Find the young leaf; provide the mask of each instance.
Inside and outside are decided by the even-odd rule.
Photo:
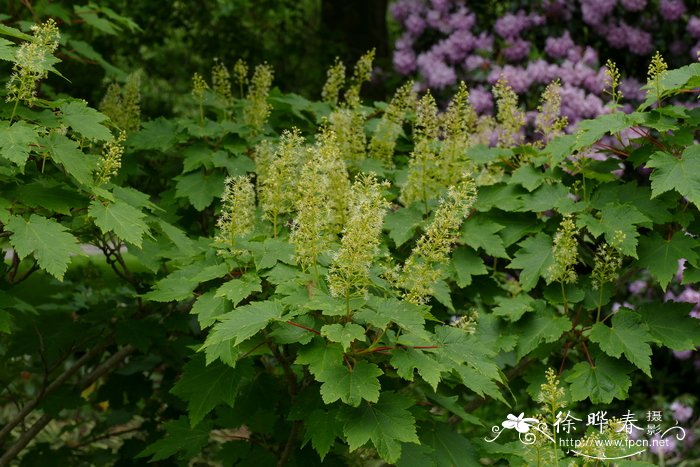
[[[10,126],[4,126],[4,121],[0,126],[0,157],[7,159],[20,167],[23,166],[31,150],[30,145],[38,143],[38,136],[35,127],[32,126],[22,121],[18,121]]]
[[[143,212],[124,202],[120,201],[103,203],[98,200],[93,200],[90,204],[88,211],[89,216],[93,218],[95,223],[100,229],[105,234],[112,232],[121,239],[138,247],[141,247],[143,236],[149,231],[148,227],[144,221],[145,215]]]
[[[337,418],[325,410],[317,409],[307,416],[304,421],[305,431],[303,439],[303,445],[311,441],[313,447],[319,455],[322,461],[330,450],[336,438],[342,437],[342,425]]]
[[[154,462],[166,459],[180,452],[181,452],[180,458],[187,459],[191,458],[197,455],[208,442],[210,433],[212,426],[211,422],[204,423],[195,428],[191,428],[189,423],[186,417],[180,417],[178,420],[167,422],[164,426],[166,434],[163,438],[150,445],[136,456],[138,458],[152,456],[150,461]]]
[[[503,241],[497,233],[504,228],[504,226],[479,216],[475,216],[463,224],[462,228],[461,241],[475,250],[482,248],[488,255],[503,258],[509,258],[504,248]]]
[[[341,343],[345,351],[347,351],[352,341],[359,340],[363,341],[365,337],[365,329],[360,325],[353,323],[348,323],[342,324],[336,323],[323,326],[321,329],[321,335],[327,338],[331,341]]]
[[[112,140],[112,135],[108,128],[101,124],[109,117],[88,106],[85,101],[72,101],[62,104],[60,107],[63,122],[86,138],[94,140],[103,141]]]
[[[206,366],[204,355],[199,354],[194,356],[190,362],[185,365],[182,378],[172,387],[171,392],[182,399],[188,402],[188,412],[191,425],[194,428],[203,420],[205,416],[219,404],[226,404],[233,407],[237,396],[243,385],[247,384],[252,376],[252,370],[250,366],[240,365],[235,369],[222,363],[215,361]]]
[[[414,207],[406,207],[390,213],[385,217],[384,228],[389,233],[389,237],[393,240],[396,246],[400,246],[413,237],[417,228],[419,227],[423,220],[423,215],[421,211]]]
[[[536,348],[542,343],[549,343],[557,341],[563,333],[571,329],[572,323],[566,316],[559,316],[551,311],[551,309],[542,307],[535,313],[529,315],[517,324],[519,337],[517,347],[517,358],[519,359],[526,355]]]
[[[191,298],[194,290],[197,287],[198,283],[191,280],[193,274],[200,270],[201,266],[197,264],[175,271],[164,278],[156,282],[152,290],[143,296],[147,300],[158,302],[168,302],[178,300],[183,300]]]
[[[249,242],[245,245],[253,254],[257,270],[272,268],[279,262],[295,265],[294,254],[294,246],[289,242],[274,238],[267,238],[263,243],[255,242]]]
[[[627,359],[650,376],[651,356],[652,352],[648,342],[652,341],[652,337],[649,333],[640,315],[630,310],[623,308],[612,317],[612,326],[610,327],[603,323],[598,322],[591,327],[590,340],[599,344],[601,350],[612,357],[619,358],[623,352]]]
[[[631,381],[628,375],[629,367],[624,361],[611,358],[600,354],[595,360],[595,367],[591,367],[589,363],[585,361],[577,363],[571,370],[565,379],[570,385],[570,393],[573,401],[580,401],[589,398],[593,404],[609,404],[615,397],[622,400],[627,397],[627,392],[631,385]]]
[[[217,317],[230,311],[231,307],[230,303],[222,297],[214,295],[216,292],[212,290],[198,297],[194,303],[190,312],[192,314],[197,315],[200,327],[205,328],[215,323]]]
[[[605,234],[606,241],[612,244],[616,236],[616,232],[619,231],[625,235],[623,240],[619,247],[621,252],[626,255],[637,257],[637,239],[639,235],[637,229],[636,225],[650,223],[650,219],[639,211],[635,206],[629,204],[609,203],[601,208],[600,213],[600,219],[589,214],[583,213],[578,216],[578,222],[579,226],[584,226],[596,237]]]
[[[700,148],[696,145],[691,145],[685,149],[680,158],[665,152],[657,152],[652,155],[646,165],[655,169],[650,176],[653,197],[670,190],[675,190],[700,208],[700,179],[698,175],[700,171]]]
[[[63,135],[56,133],[51,133],[50,135],[42,138],[41,143],[49,153],[52,160],[58,163],[65,169],[66,173],[74,178],[81,184],[89,186],[93,184],[93,172],[97,164],[97,158],[86,154],[81,151],[76,142]]]
[[[471,249],[466,247],[460,247],[454,250],[451,263],[455,270],[457,286],[461,288],[466,287],[472,283],[472,276],[487,274],[487,270],[482,259]]]
[[[382,393],[380,400],[375,404],[366,404],[359,408],[344,407],[340,415],[344,421],[343,431],[351,451],[355,450],[371,440],[380,456],[389,463],[394,463],[401,457],[401,442],[420,443],[416,432],[414,416],[407,409],[415,403],[405,396],[386,391]]]
[[[522,293],[513,297],[508,297],[498,296],[494,298],[498,306],[493,309],[493,316],[502,316],[510,321],[514,322],[520,319],[524,313],[534,310],[533,304],[534,300],[531,296],[525,293]]]
[[[209,173],[199,170],[199,171],[177,177],[176,180],[176,196],[183,198],[188,198],[192,205],[196,210],[201,211],[210,205],[215,198],[220,196],[224,190],[224,184],[225,174],[219,172]]]
[[[358,361],[352,369],[349,368],[344,365],[332,367],[323,373],[322,377],[316,378],[322,382],[320,393],[325,404],[331,404],[339,399],[347,405],[358,407],[363,399],[372,402],[377,402],[380,391],[380,385],[377,377],[384,373],[377,365],[363,361]]]
[[[232,279],[221,286],[216,292],[216,297],[224,297],[228,299],[233,303],[234,307],[254,292],[262,292],[261,279],[256,273],[249,272],[237,279]]]
[[[32,213],[28,221],[19,216],[11,216],[4,229],[13,232],[10,238],[10,242],[21,259],[32,254],[36,259],[39,266],[57,279],[62,280],[69,264],[71,255],[82,253],[75,237],[67,232],[67,228],[55,221]]]
[[[688,315],[694,305],[685,303],[666,302],[642,305],[639,309],[639,313],[649,329],[649,333],[663,345],[677,351],[688,350],[694,350],[696,346],[700,346],[700,320]]]
[[[326,375],[332,370],[344,366],[343,359],[343,349],[338,343],[328,343],[324,341],[317,340],[314,344],[301,348],[298,352],[295,363],[301,365],[308,365],[310,373],[315,376],[317,380],[326,379]]]
[[[639,257],[637,264],[639,267],[648,269],[657,279],[663,290],[666,290],[666,288],[678,269],[678,261],[684,258],[692,265],[697,266],[698,256],[695,250],[700,244],[697,240],[679,231],[678,230],[669,241],[654,231],[650,236],[640,238],[638,251]]]
[[[445,369],[435,358],[431,357],[429,353],[423,352],[422,350],[409,348],[403,349],[397,348],[392,351],[392,356],[390,362],[393,367],[396,368],[398,375],[406,380],[413,381],[413,374],[416,369],[422,378],[436,391],[439,382],[441,378],[441,374]]]
[[[280,319],[283,312],[282,306],[278,302],[272,301],[253,302],[253,303],[239,307],[226,314],[221,318],[221,322],[215,325],[205,341],[204,348],[217,343],[230,340],[234,340],[234,345],[238,345],[242,342],[254,335],[268,325],[270,321]]]
[[[508,266],[507,268],[522,269],[519,279],[521,285],[525,291],[532,290],[546,271],[553,262],[552,250],[553,246],[551,237],[541,232],[533,236],[526,239],[519,243],[520,249],[516,252],[515,257]]]

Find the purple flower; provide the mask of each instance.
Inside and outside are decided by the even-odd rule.
[[[413,13],[409,15],[407,19],[405,20],[404,25],[407,31],[414,36],[419,36],[424,30],[426,26],[425,20],[418,14]]]
[[[479,55],[469,55],[464,61],[464,68],[470,71],[481,69],[488,68],[490,61]]]
[[[685,266],[686,260],[685,258],[682,258],[678,260],[678,266],[677,271],[675,276],[678,281],[681,282],[683,278],[683,274],[685,270]]]
[[[674,357],[679,360],[684,361],[689,359],[692,355],[694,351],[692,350],[684,350],[682,351],[673,351]]]
[[[506,60],[511,61],[519,61],[527,57],[529,53],[530,49],[530,42],[519,38],[508,41],[508,44],[506,48],[504,48],[503,53]]]
[[[626,31],[629,50],[638,55],[647,55],[651,53],[653,49],[652,41],[652,37],[650,33],[641,29],[631,27],[627,27]]]
[[[570,20],[572,16],[572,12],[571,9],[572,5],[569,1],[565,0],[544,0],[541,6],[543,10],[547,16],[560,18],[566,20]]]
[[[438,11],[442,13],[447,13],[450,7],[451,1],[452,0],[431,0],[431,2],[433,9]]]
[[[416,57],[414,52],[410,49],[398,49],[394,52],[393,59],[393,64],[396,71],[402,75],[406,75],[415,71],[416,67]]]
[[[454,30],[461,30],[466,31],[471,30],[474,26],[476,22],[476,16],[467,9],[465,7],[461,6],[456,12],[451,15],[448,21],[450,26]]]
[[[425,78],[429,87],[440,89],[455,83],[457,79],[455,70],[433,53],[421,53],[417,58],[417,65],[421,73]]]
[[[581,10],[584,22],[589,25],[596,26],[603,23],[603,21],[613,10],[615,6],[616,0],[580,0],[581,4]]]
[[[531,26],[531,22],[530,18],[523,10],[519,10],[516,14],[511,13],[507,13],[496,21],[494,27],[494,31],[503,38],[513,38],[519,36],[521,32],[522,32]]]
[[[620,2],[625,9],[629,11],[640,11],[645,8],[647,4],[647,0],[620,0]]]
[[[537,60],[528,63],[525,73],[530,76],[534,83],[547,84],[559,76],[559,67],[549,63],[542,59]]]
[[[490,92],[486,91],[483,87],[479,86],[474,88],[470,90],[469,96],[470,102],[475,111],[479,114],[487,114],[493,112],[493,98]]]
[[[612,24],[608,25],[607,31],[606,38],[609,44],[614,48],[620,49],[627,46],[627,36],[626,29],[624,23],[618,25]]]
[[[551,57],[557,59],[561,59],[565,58],[571,49],[576,47],[567,30],[561,37],[550,37],[546,39],[545,52]]]
[[[532,83],[532,77],[528,75],[522,67],[515,67],[511,65],[506,65],[502,68],[495,67],[489,75],[488,78],[488,82],[493,85],[499,80],[501,76],[502,76],[515,92],[519,94],[526,92]]]
[[[492,52],[493,48],[493,43],[494,41],[493,36],[483,31],[475,40],[475,49],[486,52]]]
[[[674,21],[680,19],[686,12],[686,7],[683,0],[661,0],[659,8],[661,15],[665,20],[670,21]]]
[[[661,439],[660,434],[658,433],[652,436],[650,444],[649,444],[651,452],[657,455],[665,455],[675,450],[676,448],[676,441],[675,437],[671,436]]]
[[[670,406],[670,408],[673,412],[674,419],[681,423],[688,421],[692,417],[693,413],[693,407],[686,406],[679,402],[675,400]]]
[[[629,284],[628,289],[629,292],[633,295],[639,295],[646,290],[648,285],[646,281],[642,280],[636,280]]]
[[[456,62],[464,60],[466,56],[475,46],[476,39],[470,32],[463,30],[457,30],[448,37],[443,43],[443,52],[445,56],[449,58],[452,62]]]
[[[421,13],[425,11],[426,5],[420,0],[398,0],[391,5],[390,10],[392,15],[397,22],[403,22],[410,14],[415,13]]]
[[[688,21],[687,26],[687,31],[690,35],[692,37],[696,39],[700,39],[700,18],[695,16],[691,16]]]

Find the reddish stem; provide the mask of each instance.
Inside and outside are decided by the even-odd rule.
[[[303,329],[314,333],[318,335],[320,335],[320,332],[316,330],[305,326],[295,322],[288,320],[287,323],[289,324]]]

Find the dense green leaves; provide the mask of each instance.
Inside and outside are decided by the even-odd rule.
[[[700,246],[697,240],[680,232],[676,232],[669,238],[664,238],[657,233],[653,233],[651,236],[640,239],[639,251],[639,260],[638,265],[648,269],[657,279],[662,288],[665,290],[678,269],[678,260],[685,259],[693,265],[697,265],[698,257],[698,253],[694,250]]]
[[[628,309],[621,309],[612,317],[612,327],[599,322],[592,326],[590,337],[592,341],[598,343],[603,351],[610,356],[617,357],[624,353],[625,357],[631,362],[644,371],[647,375],[651,376],[650,368],[651,364],[651,348],[649,344],[651,338],[646,325],[638,314]]]
[[[207,365],[204,360],[204,356],[198,356],[190,361],[183,369],[183,376],[173,387],[171,392],[184,400],[188,401],[188,410],[191,427],[195,427],[203,420],[206,415],[218,405],[223,403],[233,407],[241,387],[249,382],[252,375],[251,369],[246,365],[238,365],[235,369],[216,361]]]
[[[389,462],[395,462],[401,456],[401,442],[419,443],[415,426],[415,419],[407,409],[414,403],[407,397],[387,391],[383,393],[377,404],[366,404],[356,409],[344,408],[342,414],[345,424],[343,430],[351,450],[356,449],[371,441],[381,456]]]
[[[91,202],[88,212],[102,232],[106,234],[112,232],[119,238],[138,247],[141,247],[143,236],[149,231],[148,227],[144,221],[145,215],[143,212],[126,203],[121,201],[109,202],[104,203],[97,200]]]
[[[6,226],[7,230],[11,231],[10,242],[15,249],[21,259],[32,254],[40,267],[58,279],[62,279],[67,269],[72,256],[81,253],[77,240],[64,226],[53,220],[32,213],[28,220],[18,216],[12,216]]]
[[[242,306],[219,317],[220,322],[214,326],[210,334],[205,343],[205,347],[231,340],[237,345],[254,335],[262,329],[266,327],[270,321],[280,319],[283,311],[281,306],[278,302],[270,301],[265,301],[261,302],[257,302]]]
[[[59,107],[62,114],[61,118],[65,124],[82,135],[84,138],[102,141],[111,139],[112,135],[108,128],[101,124],[108,117],[92,108],[88,107],[86,101],[72,101],[63,104]]]
[[[516,253],[514,258],[508,266],[517,269],[522,269],[519,280],[524,290],[528,291],[534,288],[541,276],[542,278],[547,269],[552,263],[552,241],[550,237],[542,232],[519,243],[520,249]]]
[[[655,169],[651,176],[651,185],[653,196],[655,197],[667,191],[674,190],[684,196],[698,207],[700,207],[700,181],[697,176],[700,171],[700,151],[697,146],[688,146],[680,157],[664,152],[657,152],[647,161],[647,166],[651,167]]]
[[[0,156],[20,166],[24,165],[27,158],[32,149],[31,145],[36,144],[38,140],[36,129],[32,126],[22,121],[17,121],[10,126],[4,125],[0,125]]]

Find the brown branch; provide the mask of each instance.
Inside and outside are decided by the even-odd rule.
[[[0,430],[0,441],[12,431],[17,425],[23,421],[26,417],[46,396],[54,391],[77,372],[92,359],[103,352],[104,348],[111,343],[111,336],[91,349],[76,361],[70,368],[66,370],[54,380],[34,399],[23,406],[19,413]]]
[[[113,370],[116,367],[129,355],[136,350],[133,346],[127,345],[110,357],[82,379],[76,386],[79,391],[90,385],[102,376]],[[51,415],[45,414],[31,426],[30,429],[23,433],[20,437],[6,452],[0,459],[0,467],[6,467],[27,444],[54,418]]]
[[[301,421],[298,420],[293,423],[289,436],[287,440],[284,448],[281,454],[277,463],[277,467],[281,467],[285,465],[289,459],[294,449],[299,431],[301,427]]]

